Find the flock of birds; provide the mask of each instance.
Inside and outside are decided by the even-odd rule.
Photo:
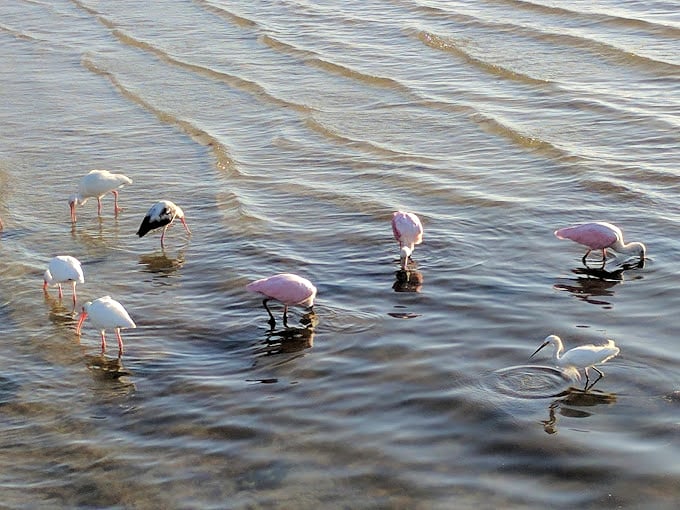
[[[262,303],[269,316],[269,324],[272,329],[277,325],[275,318],[267,303],[272,300],[283,303],[283,325],[287,328],[288,306],[305,306],[312,311],[317,292],[316,287],[307,279],[293,273],[282,273],[251,282],[245,287],[248,291],[260,294],[264,298]],[[586,382],[584,391],[590,389],[604,374],[594,365],[601,365],[621,352],[612,339],[606,345],[582,345],[564,352],[563,342],[557,335],[549,335],[530,358],[549,345],[553,348],[552,363],[568,372],[575,372],[580,378],[580,370],[584,370]],[[601,250],[603,268],[606,261],[608,248],[619,253],[638,255],[643,262],[646,251],[645,246],[638,242],[625,243],[622,231],[614,225],[604,222],[593,222],[564,228],[554,231],[555,237],[574,241],[589,248],[581,260],[587,265],[587,256],[594,250]],[[100,333],[102,353],[106,350],[106,330],[114,330],[117,337],[120,357],[125,349],[119,330],[137,327],[122,304],[107,295],[93,301],[88,301],[82,306],[75,333],[80,335],[84,321],[88,318]],[[98,214],[102,214],[101,198],[110,192],[114,197],[114,215],[122,211],[118,204],[118,189],[133,182],[127,176],[103,170],[93,170],[80,180],[77,193],[69,198],[72,222],[76,223],[76,207],[84,205],[90,198],[97,198]],[[401,270],[407,271],[416,245],[422,244],[423,226],[417,214],[399,211],[393,213],[391,224],[394,236],[399,245]],[[80,262],[72,256],[62,255],[53,258],[44,274],[43,290],[46,294],[50,286],[57,286],[59,298],[63,298],[62,284],[71,284],[74,309],[76,305],[76,284],[84,282],[84,275]],[[171,201],[163,200],[153,205],[144,217],[137,233],[140,238],[153,230],[163,228],[160,242],[163,249],[166,231],[176,219],[180,220],[189,237],[191,232],[186,222],[182,209]],[[598,378],[589,385],[589,368],[598,373]]]

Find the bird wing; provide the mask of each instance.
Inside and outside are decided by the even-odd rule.
[[[150,231],[164,226],[170,223],[174,220],[176,214],[174,209],[165,200],[154,204],[147,213],[142,222],[137,232],[138,237],[142,237]]]
[[[419,219],[415,214],[402,212],[402,211],[393,213],[392,227],[395,238],[400,244],[409,246],[422,243],[422,238],[423,230],[422,225]]]
[[[561,228],[553,233],[560,239],[568,239],[593,249],[601,249],[609,247],[617,241],[620,230],[613,225],[602,223],[588,223],[586,224]]]

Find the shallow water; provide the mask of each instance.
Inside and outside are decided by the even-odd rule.
[[[0,102],[0,246],[0,327],[3,349],[0,359],[0,485],[4,507],[237,508],[563,508],[675,508],[680,492],[680,363],[673,315],[680,307],[677,260],[680,22],[675,4],[664,2],[472,2],[438,1],[344,2],[341,7],[298,0],[283,2],[160,1],[155,3],[27,0],[0,4],[0,69],[4,101]],[[63,301],[41,293],[42,273],[52,255],[70,254],[82,260],[87,282],[78,288],[79,302],[109,294],[123,303],[139,327],[123,332],[126,351],[118,360],[114,340],[102,356],[97,331],[87,323],[79,340],[68,290]],[[555,228],[594,218],[618,223],[628,238],[646,243],[649,257],[640,269],[618,256],[603,270],[583,268],[581,247],[553,237]],[[295,272],[314,281],[319,291],[312,328],[304,327],[304,310],[292,309],[291,329],[269,332],[261,300],[243,290],[246,282],[277,272]],[[602,367],[605,377],[589,392],[550,366],[549,354],[527,358],[549,333],[561,335],[567,347],[614,338],[622,353]],[[119,193],[123,212],[114,219],[110,194],[99,219],[92,201],[78,210],[78,224],[70,225],[67,199],[80,177],[95,167],[123,172],[135,181]],[[398,270],[398,251],[388,222],[394,209],[415,210],[426,229],[408,275]],[[146,210],[158,199],[172,199],[184,208],[193,236],[173,225],[161,252],[158,233],[139,239],[134,235]]]

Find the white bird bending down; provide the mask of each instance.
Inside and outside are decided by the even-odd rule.
[[[76,206],[85,204],[89,198],[96,198],[98,203],[98,215],[101,216],[102,208],[101,199],[106,193],[111,192],[114,196],[114,215],[117,215],[122,210],[118,205],[118,193],[117,189],[127,184],[132,184],[132,180],[123,174],[115,174],[105,170],[92,170],[80,180],[77,193],[70,196],[69,201],[71,212],[71,219],[72,223],[76,223]]]
[[[150,231],[164,226],[161,238],[161,247],[164,247],[164,238],[166,231],[177,217],[181,221],[189,237],[191,232],[185,220],[184,214],[182,209],[171,201],[163,200],[153,205],[148,211],[141,224],[136,234],[141,238]]]
[[[269,324],[273,330],[276,322],[273,315],[267,305],[268,300],[274,299],[284,304],[283,324],[287,328],[287,316],[288,306],[297,305],[313,308],[315,298],[317,291],[316,287],[308,280],[295,274],[285,273],[280,274],[257,280],[246,285],[246,290],[262,294],[265,298],[262,302],[270,317]]]
[[[76,334],[80,335],[83,322],[89,316],[95,328],[99,330],[101,334],[101,344],[102,352],[106,351],[106,346],[105,329],[114,329],[117,336],[119,351],[120,356],[123,352],[124,348],[122,339],[120,333],[120,328],[136,328],[136,325],[122,305],[117,301],[108,296],[104,296],[94,301],[85,303],[83,306],[77,325]]]
[[[406,270],[409,259],[416,245],[422,243],[423,229],[421,222],[417,215],[409,212],[398,211],[393,213],[391,224],[394,236],[399,244],[400,250],[401,269]]]
[[[579,346],[566,351],[562,356],[563,348],[563,344],[560,337],[556,335],[549,335],[534,353],[530,357],[530,359],[542,349],[548,345],[552,345],[554,349],[552,359],[556,366],[562,367],[568,370],[575,370],[580,379],[579,369],[584,369],[586,380],[584,391],[586,391],[594,386],[597,381],[605,375],[594,366],[602,364],[619,354],[620,350],[615,344],[614,340],[608,340],[608,343],[604,345],[595,345],[591,344]],[[588,369],[592,368],[599,374],[598,378],[588,387],[589,378]]]
[[[74,307],[76,303],[76,283],[84,283],[84,276],[80,261],[72,256],[56,256],[50,262],[48,268],[44,273],[44,278],[43,291],[47,294],[48,286],[54,285],[58,285],[58,295],[60,299],[63,297],[62,284],[71,281]]]

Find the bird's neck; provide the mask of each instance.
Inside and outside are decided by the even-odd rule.
[[[645,251],[645,246],[639,242],[635,242],[625,243],[621,240],[617,239],[616,243],[610,247],[616,252],[624,254],[635,254],[644,257]]]

